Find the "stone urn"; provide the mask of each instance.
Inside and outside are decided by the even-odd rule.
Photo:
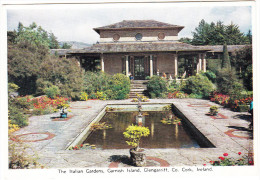
[[[135,148],[131,148],[133,149],[130,149],[130,159],[133,165],[139,167],[144,167],[146,164],[146,159],[145,150],[143,149],[137,148],[139,149]]]

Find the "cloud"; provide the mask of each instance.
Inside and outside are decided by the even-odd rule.
[[[186,26],[179,34],[180,37],[190,37],[192,36],[191,32],[198,26],[199,22],[203,19],[207,22],[211,22],[222,21],[226,24],[230,24],[232,22],[239,25],[241,30],[245,32],[251,29],[251,7],[233,6],[192,6],[186,7],[170,3],[170,4],[141,4],[128,4],[90,5],[72,6],[74,5],[54,6],[35,6],[28,8],[8,9],[8,30],[16,29],[19,21],[27,26],[33,22],[35,22],[49,32],[53,32],[57,36],[59,41],[78,41],[90,43],[94,43],[99,40],[99,36],[93,29],[93,28],[112,24],[123,20],[138,19],[152,19],[168,23]]]

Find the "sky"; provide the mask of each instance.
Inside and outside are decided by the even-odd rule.
[[[172,24],[186,26],[179,34],[179,37],[192,37],[192,33],[203,18],[207,23],[221,21],[226,25],[230,24],[232,22],[240,27],[240,30],[245,33],[252,29],[252,21],[251,12],[252,10],[250,6],[226,6],[220,5],[194,4],[187,6],[183,6],[182,4],[164,3],[160,3],[146,4],[141,3],[137,4],[105,4],[83,5],[47,5],[13,6],[7,9],[7,29],[12,30],[17,29],[18,22],[22,22],[26,26],[30,25],[33,22],[41,26],[46,30],[53,33],[58,39],[58,41],[76,41],[88,43],[96,43],[99,39],[99,35],[92,28],[108,25],[125,20],[149,20],[151,19]]]

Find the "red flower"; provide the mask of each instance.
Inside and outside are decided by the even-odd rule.
[[[228,153],[224,153],[223,156],[228,156]]]
[[[243,153],[239,152],[238,151],[238,155],[241,155]]]
[[[220,160],[224,160],[226,158],[222,157],[219,157]]]
[[[252,165],[253,165],[253,161],[249,161],[249,164]]]
[[[206,166],[206,164],[203,164],[203,166]]]
[[[213,162],[214,161],[210,161],[211,165]]]
[[[83,144],[81,144],[80,147],[83,147]]]

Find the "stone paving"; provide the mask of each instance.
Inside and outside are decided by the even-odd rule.
[[[113,167],[113,163],[114,159],[126,159],[129,154],[129,149],[113,149],[107,150],[95,149],[65,150],[69,145],[101,111],[105,108],[107,104],[137,104],[128,99],[127,100],[109,101],[92,100],[75,102],[71,102],[72,112],[68,114],[72,116],[66,120],[62,121],[57,120],[59,113],[37,116],[33,116],[29,118],[29,126],[16,131],[15,135],[38,152],[39,162],[46,168],[75,168],[98,167]],[[248,126],[250,123],[250,114],[231,111],[225,108],[220,107],[220,115],[216,120],[210,116],[206,115],[210,105],[217,105],[207,100],[191,99],[153,99],[146,103],[173,103],[190,121],[216,148],[187,148],[165,149],[146,149],[146,154],[150,159],[148,165],[153,166],[159,166],[164,163],[170,166],[201,166],[204,164],[209,164],[209,161],[216,160],[225,153],[233,157],[238,158],[238,152],[242,152],[242,154],[253,153],[253,144],[252,131],[248,130]],[[117,163],[115,167],[129,167],[130,165],[122,161],[122,163]]]

